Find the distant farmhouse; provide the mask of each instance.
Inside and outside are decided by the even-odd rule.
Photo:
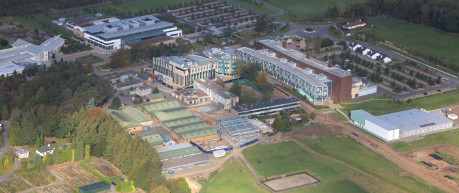
[[[348,22],[347,21],[346,25],[343,25],[343,28],[351,30],[352,29],[361,28],[359,27],[363,27],[367,24],[364,22],[362,22],[359,18],[359,20]]]

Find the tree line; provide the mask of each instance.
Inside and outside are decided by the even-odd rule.
[[[430,26],[451,32],[459,32],[459,3],[449,0],[438,0],[434,1],[416,0],[371,0],[365,3],[357,3],[346,6],[344,3],[338,3],[327,11],[326,16],[332,18],[342,17],[349,18],[365,18],[370,16],[387,15],[391,15],[398,19],[400,19],[412,23]]]
[[[64,9],[83,6],[87,5],[96,4],[107,0],[67,0],[63,1],[63,0],[58,1],[54,0],[39,0],[41,1],[33,0],[0,0],[0,17],[7,16],[22,16],[29,15],[46,12],[56,9]]]

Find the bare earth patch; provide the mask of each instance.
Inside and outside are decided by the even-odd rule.
[[[292,189],[304,186],[315,184],[320,182],[319,180],[308,174],[304,172],[300,173],[287,176],[283,178],[278,178],[270,180],[265,181],[261,182],[266,185],[268,187],[276,192]]]

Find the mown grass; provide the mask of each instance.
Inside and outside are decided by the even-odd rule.
[[[423,108],[429,110],[433,109],[444,108],[452,105],[459,104],[459,88],[454,90],[445,92],[416,99],[409,102],[401,102],[394,100],[389,100],[392,98],[382,98],[380,97],[375,100],[368,101],[360,103],[348,104],[342,104],[346,108],[340,109],[349,116],[349,111],[355,110],[362,109],[374,115],[379,115],[397,112],[414,108]],[[389,99],[387,100],[380,100],[382,99]]]
[[[355,3],[363,3],[368,1],[366,0],[320,0],[322,1],[314,0],[262,0],[269,3],[277,7],[285,10],[290,13],[294,14],[300,19],[308,19],[316,17],[320,17],[325,16],[327,10],[335,5],[339,2],[342,2],[348,5]],[[285,19],[289,19],[289,15],[283,15],[278,18]]]
[[[269,191],[258,185],[252,175],[249,171],[244,165],[240,159],[232,158],[225,162],[223,166],[217,173],[214,177],[210,179],[209,184],[208,182],[207,192],[211,193],[216,192],[227,192],[250,193],[268,193]]]
[[[92,55],[88,55],[88,56],[79,57],[74,60],[79,63],[84,64],[89,63],[87,62],[92,61],[92,64],[99,63],[99,62],[103,62],[105,60],[97,56]]]
[[[261,13],[263,14],[270,15],[271,15],[279,13],[275,10],[265,5],[261,6],[259,6],[255,5],[253,2],[249,3],[248,1],[238,0],[227,0],[227,1],[240,5],[240,6],[248,8]]]
[[[412,150],[422,148],[428,147],[441,144],[449,144],[454,145],[459,147],[459,129],[453,129],[455,130],[446,131],[425,136],[423,139],[410,142],[409,143],[405,142],[396,142],[392,144],[392,146],[396,151],[403,152]]]
[[[447,33],[443,31],[425,26],[412,24],[410,23],[394,20],[380,19],[372,20],[368,24],[373,24],[376,28],[366,31],[365,33],[369,33],[374,35],[378,38],[390,41],[402,46],[416,51],[425,55],[432,56],[439,59],[443,62],[458,66],[459,64],[459,49],[456,48],[459,43],[459,35],[455,34]]]
[[[365,147],[359,144],[349,137],[341,135],[331,135],[316,140],[298,139],[301,142],[319,153],[338,159],[347,163],[387,182],[407,192],[419,193],[424,192],[428,193],[439,192],[443,192],[436,187],[427,185],[425,182],[412,174],[407,172],[388,160]]]

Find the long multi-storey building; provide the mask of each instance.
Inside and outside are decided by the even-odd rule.
[[[310,68],[314,74],[323,74],[332,81],[332,86],[331,99],[339,102],[343,102],[351,100],[352,78],[351,73],[336,67],[330,66],[325,65],[327,64],[321,64],[314,60],[307,58],[306,55],[298,51],[284,48],[276,41],[272,40],[262,40],[257,42],[258,49],[266,49],[270,51],[275,53],[276,57],[280,58],[284,58],[290,61],[295,63],[298,68],[305,69]]]
[[[212,48],[204,51],[203,54],[210,59],[214,64],[216,73],[220,74],[233,76],[237,73],[235,65],[236,57],[234,54],[234,49],[230,48],[229,48],[222,50],[218,48]]]
[[[170,37],[174,38],[182,35],[182,30],[178,29],[173,23],[162,21],[151,15],[137,17],[123,20],[108,22],[103,22],[99,24],[86,27],[83,29],[85,40],[89,43],[107,50],[111,50],[123,48],[125,45],[143,41],[155,39],[163,37]]]
[[[237,113],[240,117],[244,117],[257,116],[277,114],[281,111],[291,111],[296,110],[301,108],[300,102],[297,98],[289,96],[290,97],[275,99],[247,104],[242,104],[238,106],[233,107],[233,108]]]
[[[155,73],[160,74],[163,80],[167,83],[172,84],[172,83],[176,86],[184,87],[188,86],[193,85],[194,80],[199,79],[215,79],[215,71],[213,63],[208,59],[204,57],[195,55],[188,55],[184,57],[173,56],[169,57],[161,57],[153,58],[153,68]]]
[[[280,79],[293,86],[308,98],[312,103],[321,103],[325,100],[329,100],[331,95],[332,85],[332,81],[328,79],[324,74],[313,74],[312,69],[310,68],[301,69],[297,67],[297,62],[289,61],[285,58],[278,58],[274,52],[268,51],[267,49],[255,50],[245,47],[243,47],[236,50],[236,55],[244,62],[248,64],[253,63],[260,63],[263,71],[268,73],[279,79]]]

